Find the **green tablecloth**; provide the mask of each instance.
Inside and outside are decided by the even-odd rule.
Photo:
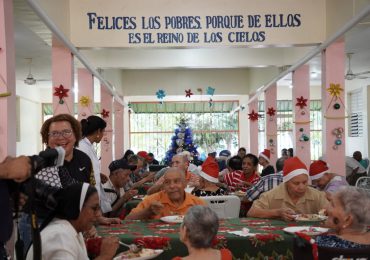
[[[232,219],[220,220],[220,226],[215,244],[226,247],[233,253],[234,259],[292,259],[293,245],[293,235],[285,233],[282,229],[288,226],[296,226],[303,224],[296,222],[288,223],[283,221],[266,219],[241,218],[239,219]],[[135,238],[143,238],[146,236],[154,236],[169,238],[169,245],[170,249],[166,249],[157,259],[170,259],[175,256],[186,256],[188,253],[185,245],[180,242],[179,237],[179,224],[170,224],[162,222],[158,220],[152,220],[150,221],[123,221],[122,224],[111,226],[106,226],[98,228],[98,233],[103,236],[111,235],[115,235],[119,236],[120,240],[126,243],[133,243]],[[230,231],[242,230],[244,226],[254,233],[260,233],[259,237],[243,237],[228,233]],[[308,223],[302,223],[305,225]],[[316,223],[316,226],[320,223]]]

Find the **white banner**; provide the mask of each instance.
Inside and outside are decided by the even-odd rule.
[[[70,0],[71,41],[78,47],[206,47],[229,46],[264,46],[307,45],[321,43],[325,37],[325,1],[321,0],[207,0],[78,0]]]

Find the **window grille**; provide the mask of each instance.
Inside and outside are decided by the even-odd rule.
[[[349,106],[350,110],[349,123],[348,121],[349,131],[349,136],[352,137],[359,137],[363,136],[363,105],[364,107],[363,100],[363,96],[361,90],[357,90],[359,91],[355,91],[348,93]]]

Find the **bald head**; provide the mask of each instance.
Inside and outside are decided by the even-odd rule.
[[[184,190],[186,186],[185,173],[180,168],[174,167],[170,167],[166,172],[164,176],[163,190],[167,193],[168,196],[171,201],[176,201],[182,203],[185,197],[185,193]]]

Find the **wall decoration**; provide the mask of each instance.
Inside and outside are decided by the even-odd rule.
[[[269,114],[269,120],[272,121],[274,120],[274,118],[276,111],[273,107],[269,107],[267,112],[266,113],[268,116]]]
[[[310,140],[309,136],[305,133],[304,132],[304,128],[300,128],[299,131],[301,134],[300,139],[299,137],[299,141],[304,142],[308,142]]]
[[[83,107],[88,107],[91,103],[91,101],[89,97],[87,96],[81,96],[80,100],[79,101],[80,105]]]
[[[103,109],[102,108],[101,114],[103,118],[109,118],[109,115],[110,111]]]
[[[187,89],[189,90],[185,90],[186,95],[184,96],[186,97],[190,97],[188,98],[192,97],[190,96],[194,94],[192,93],[191,89]]]
[[[68,96],[69,89],[63,87],[65,86],[61,85],[58,87],[54,87],[55,91],[53,95],[58,97],[59,99],[59,104],[64,104],[64,100],[63,99]]]
[[[342,144],[342,139],[344,131],[345,130],[341,127],[337,127],[339,128],[335,128],[332,130],[332,134],[336,137],[335,143],[334,141],[333,149],[336,150],[338,149],[338,146]]]
[[[156,93],[157,98],[160,100],[160,104],[163,104],[163,99],[166,95],[166,93],[163,89],[159,89]]]
[[[255,121],[259,119],[258,118],[261,116],[253,110],[252,111],[252,112],[248,114],[249,118],[251,121]]]
[[[6,97],[11,96],[11,92],[7,92],[3,93],[0,93],[0,97]]]
[[[301,111],[301,113],[300,111],[301,115],[305,115],[306,112],[305,109],[307,107],[307,103],[308,99],[305,99],[302,95],[300,98],[296,98],[297,100],[296,106],[300,107]]]
[[[213,88],[209,86],[208,88],[207,86],[207,91],[206,89],[207,95],[209,95],[213,96],[215,91],[215,88]]]
[[[340,96],[343,90],[345,89],[341,88],[341,85],[339,84],[330,83],[330,87],[326,89],[329,93],[332,98],[326,110],[326,114],[324,116],[325,118],[330,119],[343,119],[349,117],[347,116],[328,116],[327,113],[331,107],[335,110],[338,110],[342,108],[342,106],[345,110],[345,106],[343,101]],[[335,103],[332,105],[333,101]]]

